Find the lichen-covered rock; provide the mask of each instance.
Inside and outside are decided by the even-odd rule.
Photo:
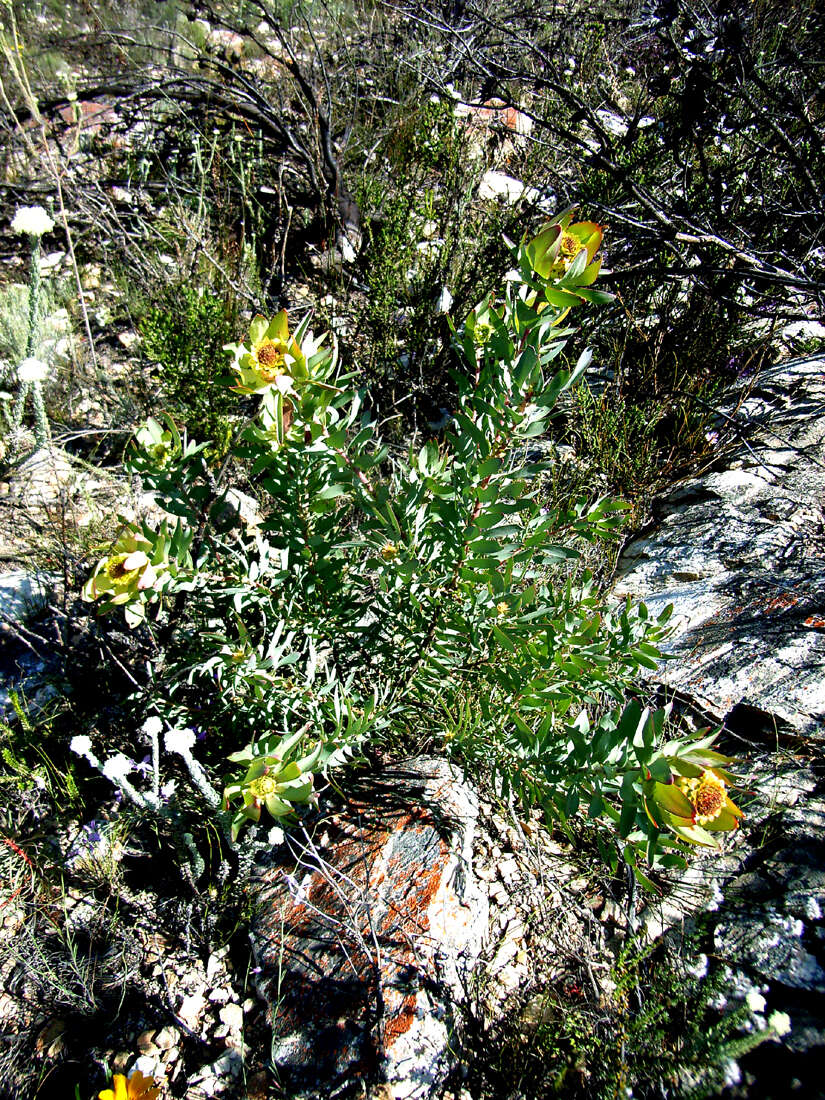
[[[354,789],[345,807],[324,820],[312,837],[295,832],[270,853],[253,889],[258,904],[252,930],[260,991],[269,1004],[273,1033],[273,1060],[288,1096],[330,1097],[381,1089],[373,1094],[394,1098],[426,1096],[448,1070],[454,1004],[461,999],[487,930],[489,901],[475,881],[471,867],[472,835],[478,812],[476,796],[453,767],[443,760],[419,758],[389,769]]]
[[[721,721],[743,706],[747,715],[808,736],[825,737],[825,517],[822,510],[825,499],[825,359],[813,359],[781,364],[762,373],[746,398],[730,410],[726,424],[733,424],[738,442],[721,469],[680,485],[664,499],[650,531],[629,543],[620,560],[614,592],[645,601],[655,614],[672,601],[675,629],[665,648],[679,660],[664,664],[654,675],[665,684],[688,694]]]

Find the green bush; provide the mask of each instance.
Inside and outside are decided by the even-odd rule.
[[[228,417],[235,412],[237,402],[221,383],[221,378],[226,372],[222,365],[224,345],[236,337],[239,324],[237,306],[232,300],[201,286],[184,284],[165,289],[159,301],[146,308],[138,323],[145,356],[158,365],[158,380],[166,407],[188,425],[192,433],[211,440],[211,453],[219,457],[226,453],[231,429]]]
[[[334,351],[313,338],[304,321],[291,333],[285,313],[253,320],[247,343],[231,346],[237,392],[260,397],[259,411],[235,436],[229,449],[261,494],[258,515],[226,519],[230,498],[203,461],[204,446],[153,420],[140,432],[128,463],[170,517],[157,528],[127,529],[85,587],[86,599],[103,598],[103,611],[122,606],[134,627],[154,608],[159,654],[153,665],[153,704],[167,723],[166,750],[183,758],[195,787],[210,806],[220,803],[211,778],[225,753],[242,771],[228,777],[221,812],[234,840],[246,820],[259,820],[263,806],[280,822],[316,800],[315,780],[380,740],[399,751],[411,734],[443,736],[453,749],[482,762],[498,787],[562,822],[582,809],[606,823],[632,865],[640,853],[672,864],[685,841],[713,844],[712,831],[734,827],[737,810],[724,795],[725,759],[709,750],[710,740],[662,743],[665,711],[650,713],[628,698],[641,666],[654,668],[668,613],[653,621],[645,608],[602,599],[587,574],[568,572],[579,556],[569,541],[609,539],[621,524],[625,506],[609,499],[579,499],[570,509],[544,509],[538,487],[549,464],[533,458],[531,441],[545,432],[558,398],[582,377],[588,354],[570,371],[552,366],[574,330],[563,325],[571,308],[610,298],[591,286],[598,274],[601,231],[592,223],[572,223],[568,213],[513,250],[514,269],[498,295],[487,294],[453,335],[465,372],[454,375],[458,405],[442,437],[403,454],[384,446],[359,394],[343,389]],[[100,765],[85,738],[74,747],[145,808],[161,809],[157,756],[151,793],[134,788],[125,756]],[[714,800],[713,813],[697,820],[696,786]],[[463,713],[460,734],[427,715]],[[194,726],[205,731],[206,771],[197,757]]]

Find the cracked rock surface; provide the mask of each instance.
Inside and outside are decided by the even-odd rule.
[[[665,647],[674,659],[655,674],[665,685],[690,695],[721,722],[737,708],[756,708],[782,728],[811,737],[825,738],[825,517],[825,359],[785,362],[762,372],[746,396],[726,411],[724,421],[738,439],[722,468],[679,485],[659,503],[658,515],[647,531],[627,545],[619,562],[614,593],[643,600],[655,614],[672,602],[675,628]]]

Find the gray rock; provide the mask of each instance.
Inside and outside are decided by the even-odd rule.
[[[822,508],[825,497],[825,359],[786,362],[762,373],[749,396],[729,412],[739,440],[722,469],[678,486],[660,505],[660,515],[649,532],[629,543],[619,562],[615,594],[643,600],[655,614],[671,602],[674,606],[674,630],[664,648],[678,660],[663,665],[655,675],[667,686],[687,694],[718,718],[740,726],[761,723],[767,731],[779,729],[825,738],[825,519]]]
[[[258,909],[252,931],[261,993],[268,1002],[273,1032],[272,1055],[289,1096],[345,1096],[384,1083],[384,1097],[426,1097],[449,1070],[454,1004],[461,999],[488,927],[488,901],[471,872],[472,836],[478,813],[477,797],[447,761],[419,757],[356,786],[346,807],[324,819],[323,836],[299,842],[293,834],[272,854],[255,887]]]
[[[16,621],[21,621],[42,608],[48,600],[54,581],[47,575],[21,570],[15,570],[0,575],[0,619],[10,619]]]

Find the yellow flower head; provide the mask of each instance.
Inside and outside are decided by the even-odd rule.
[[[744,815],[727,794],[727,781],[732,777],[720,767],[718,771],[705,767],[696,757],[703,755],[707,763],[712,755],[724,763],[728,759],[704,749],[693,753],[694,759],[689,759],[689,753],[674,759],[674,765],[682,774],[676,774],[670,782],[661,782],[649,776],[645,783],[644,802],[645,811],[656,828],[669,828],[682,839],[691,843],[719,847],[713,834],[734,831]]]
[[[509,610],[509,605],[505,602],[501,602],[496,605],[497,617],[502,618],[506,616]]]
[[[160,1087],[154,1078],[144,1076],[141,1071],[135,1070],[128,1079],[124,1075],[115,1074],[113,1078],[113,1088],[103,1090],[99,1094],[99,1100],[156,1100],[160,1092]]]
[[[227,346],[227,350],[234,350],[235,360],[232,367],[238,376],[238,382],[232,389],[245,394],[263,393],[274,387],[283,394],[294,392],[293,381],[306,379],[306,357],[289,330],[286,311],[282,310],[270,321],[259,315],[253,318],[249,332],[249,345]]]
[[[388,541],[382,546],[380,552],[381,556],[385,562],[391,562],[397,558],[398,554],[398,548],[395,543]]]
[[[251,353],[262,379],[266,382],[273,382],[277,377],[286,373],[285,360],[288,347],[285,341],[278,339],[273,340],[266,338],[258,344],[253,344]]]
[[[276,779],[270,775],[262,775],[261,777],[249,783],[249,790],[258,799],[264,800],[269,796],[275,794],[278,788],[278,783]]]
[[[151,544],[136,533],[127,533],[119,539],[114,552],[99,562],[93,575],[84,587],[83,596],[88,602],[104,596],[114,605],[126,604],[134,600],[141,593],[154,588],[161,574],[168,568],[165,563],[153,564],[149,555],[152,550]]]

